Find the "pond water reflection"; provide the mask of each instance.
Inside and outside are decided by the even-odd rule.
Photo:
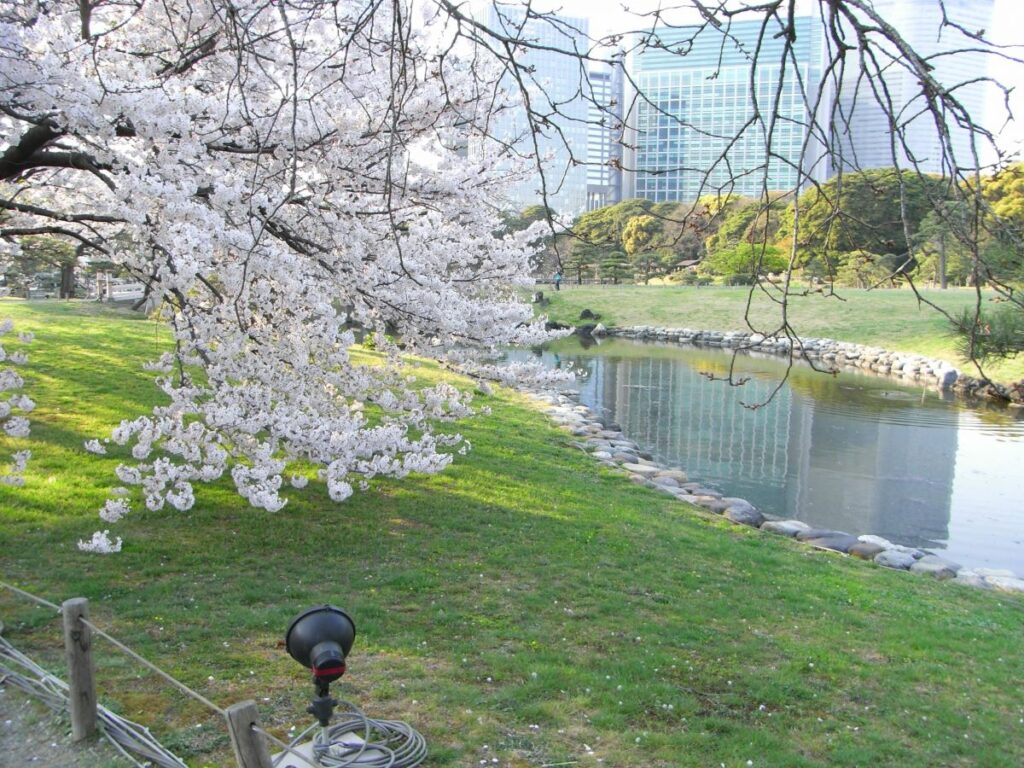
[[[968,567],[1008,568],[1024,575],[1024,513],[1020,499],[1021,469],[1024,465],[1024,422],[1018,412],[1000,409],[973,409],[929,389],[905,387],[883,378],[852,373],[831,377],[798,365],[785,384],[766,404],[786,372],[781,358],[741,355],[736,358],[734,377],[747,380],[737,388],[702,374],[727,375],[733,355],[719,350],[614,340],[584,350],[575,339],[566,339],[541,354],[550,365],[573,365],[587,373],[578,383],[581,401],[622,427],[626,435],[641,444],[661,462],[685,468],[693,479],[749,500],[767,513],[800,519],[817,527],[880,535],[900,543],[933,550]]]

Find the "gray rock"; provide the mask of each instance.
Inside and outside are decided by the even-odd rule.
[[[764,516],[755,508],[747,504],[746,506],[740,505],[732,505],[727,507],[722,514],[726,518],[735,523],[751,526],[756,528],[761,526],[764,522]]]
[[[745,499],[737,497],[723,497],[723,501],[727,502],[731,506],[744,507],[748,507],[752,508],[753,506],[750,502]]]
[[[934,555],[926,555],[911,565],[910,570],[911,572],[930,576],[942,580],[954,578],[961,567],[959,564]]]
[[[956,583],[972,587],[986,589],[990,589],[991,585],[987,582],[985,578],[973,571],[966,570],[959,571],[953,581]]]
[[[662,475],[655,475],[652,479],[655,484],[675,489],[679,488],[679,484],[677,480],[671,477],[666,477]]]
[[[609,452],[601,450],[595,451],[591,454],[594,458],[601,460],[609,460],[613,457]]]
[[[768,521],[762,524],[761,529],[768,532],[790,537],[795,537],[798,532],[809,529],[809,526],[804,522],[796,520],[780,520],[776,521]]]
[[[680,470],[663,470],[659,473],[659,477],[664,477],[674,479],[678,484],[686,483],[688,479],[686,473]]]
[[[612,458],[625,464],[629,464],[634,465],[638,464],[639,457],[634,454],[618,451],[612,453]]]
[[[856,537],[849,535],[841,535],[827,536],[818,538],[804,539],[804,543],[820,548],[844,553],[848,552],[851,547],[859,543]]]
[[[874,562],[885,567],[904,570],[908,570],[916,561],[912,555],[894,550],[884,550],[874,557]]]
[[[848,548],[848,553],[852,556],[867,560],[873,560],[876,555],[886,550],[881,545],[871,542],[867,542],[859,540],[853,545]]]
[[[729,504],[719,498],[710,496],[694,496],[692,502],[712,512],[719,514],[729,507]]]
[[[845,532],[828,529],[810,528],[800,531],[796,534],[796,538],[801,541],[805,541],[812,539],[850,535]]]
[[[622,464],[622,468],[630,472],[641,476],[645,478],[650,478],[657,474],[659,470],[658,468],[642,464],[626,462]],[[618,459],[618,454],[614,457]]]
[[[700,486],[701,485],[695,483],[693,484],[686,484],[685,486],[694,496],[706,496],[718,499],[722,499],[722,494],[715,490]]]
[[[988,585],[997,590],[1007,592],[1015,592],[1017,593],[1024,592],[1024,579],[1014,577],[998,576],[985,577],[985,581]]]
[[[919,559],[924,556],[924,552],[915,548],[895,544],[885,538],[873,535],[862,535],[858,537],[860,541],[867,543],[873,543],[883,547],[885,550],[891,550],[910,555],[915,559]]]

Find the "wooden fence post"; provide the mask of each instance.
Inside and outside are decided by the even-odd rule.
[[[91,630],[81,619],[88,619],[88,601],[84,598],[75,598],[65,601],[62,606],[65,652],[69,675],[69,698],[73,741],[80,741],[94,735],[97,727],[97,702],[94,679],[94,667],[92,655]]]
[[[235,755],[239,768],[272,768],[271,758],[264,736],[253,729],[258,723],[258,712],[254,701],[248,700],[229,706],[225,712],[229,731]]]

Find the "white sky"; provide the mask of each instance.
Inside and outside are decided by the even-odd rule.
[[[596,37],[605,34],[639,28],[635,13],[646,13],[659,8],[676,8],[689,5],[689,0],[533,0],[533,6],[539,10],[557,10],[566,15],[589,18],[591,36]],[[1017,150],[1024,154],[1024,65],[1004,63],[991,75],[1004,85],[1016,89],[1009,104],[1017,119],[1000,132],[999,143],[1004,150]],[[994,0],[993,22],[989,37],[994,44],[1020,46],[1014,55],[1020,58],[1024,57],[1024,2],[1020,0]],[[992,130],[999,130],[1005,117],[1001,94],[994,88],[983,122]],[[712,0],[704,3],[712,8],[716,3]],[[676,13],[675,21],[686,21]],[[625,11],[624,6],[628,7],[632,13]],[[808,0],[797,0],[802,4]]]

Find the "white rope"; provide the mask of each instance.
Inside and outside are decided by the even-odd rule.
[[[13,586],[0,580],[0,586],[18,594],[23,597],[42,606],[51,608],[59,613],[61,610],[60,606],[46,600],[33,594]]]
[[[190,696],[225,718],[227,713],[222,709],[200,694],[179,681],[120,642],[86,619],[80,618],[81,622],[92,629],[96,633],[147,668],[160,676],[180,691]]]
[[[79,617],[80,622],[87,626],[94,632],[105,639],[117,648],[134,659],[147,668],[154,672],[180,691],[195,699],[222,717],[226,717],[226,712],[208,699],[179,681],[149,661],[138,654],[84,617]],[[42,598],[0,580],[0,585],[38,604],[61,612],[61,607]]]

